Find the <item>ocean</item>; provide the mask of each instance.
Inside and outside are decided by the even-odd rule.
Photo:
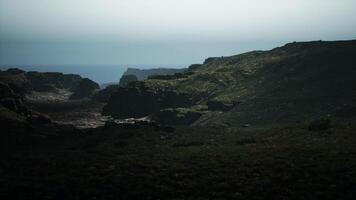
[[[67,74],[78,74],[84,77],[89,78],[100,84],[115,82],[119,82],[122,75],[126,70],[128,68],[150,69],[151,68],[180,68],[187,67],[187,65],[176,65],[172,64],[160,65],[122,65],[118,64],[116,65],[4,65],[0,66],[0,70],[5,70],[9,68],[18,68],[27,71],[51,72],[59,72]]]

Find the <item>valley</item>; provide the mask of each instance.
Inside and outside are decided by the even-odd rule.
[[[134,69],[131,74],[125,74],[125,84],[115,84],[102,88],[92,80],[73,74],[30,72],[12,68],[0,72],[0,185],[0,199],[331,199],[354,199],[356,188],[356,40],[326,42],[322,41],[290,43],[267,51],[254,51],[234,56],[208,58],[201,64],[194,64],[177,72],[153,74],[143,70],[137,72],[150,74],[141,79]]]

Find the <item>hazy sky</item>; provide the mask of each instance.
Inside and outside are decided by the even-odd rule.
[[[0,0],[0,64],[135,64],[185,64],[202,62],[208,56],[230,55],[254,49],[269,49],[287,42],[309,40],[340,40],[356,38],[356,0]]]

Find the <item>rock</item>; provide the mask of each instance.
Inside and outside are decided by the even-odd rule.
[[[119,85],[121,87],[126,87],[129,83],[134,81],[138,81],[138,78],[134,75],[130,74],[128,75],[123,75],[120,80]]]
[[[29,80],[32,85],[33,89],[33,90],[41,92],[53,92],[57,89],[67,89],[71,91],[73,91],[79,84],[82,79],[79,75],[70,74],[66,74],[54,72],[49,72],[43,73],[32,71],[33,72],[29,72],[25,73],[26,78]]]
[[[188,107],[193,105],[193,101],[188,95],[184,93],[180,93],[172,90],[164,90],[164,89],[155,91],[149,90],[146,88],[139,86],[135,87],[119,88],[111,97],[107,105],[103,109],[103,115],[110,115],[116,118],[122,119],[129,118],[137,118],[144,117],[157,112],[162,109],[167,108]]]
[[[80,81],[78,86],[77,87],[74,91],[74,92],[70,97],[70,99],[75,100],[73,99],[78,99],[89,98],[93,94],[95,90],[99,89],[99,85],[93,81],[87,78],[85,78]]]

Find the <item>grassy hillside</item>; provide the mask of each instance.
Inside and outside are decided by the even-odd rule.
[[[169,79],[149,79],[142,82],[133,83],[128,87],[143,87],[147,90],[159,92],[163,90],[171,90],[181,93],[187,93],[192,99],[194,104],[190,109],[203,115],[193,124],[198,125],[214,124],[225,125],[240,125],[246,123],[258,124],[287,122],[327,116],[334,116],[345,107],[354,107],[356,98],[356,58],[356,41],[323,42],[318,40],[317,42],[305,42],[291,43],[284,46],[267,51],[255,51],[229,57],[208,58],[202,65],[196,65],[181,76],[173,76]],[[216,101],[222,104],[232,105],[230,111],[222,110],[221,111],[209,109],[209,101]],[[114,104],[117,99],[108,103]]]

